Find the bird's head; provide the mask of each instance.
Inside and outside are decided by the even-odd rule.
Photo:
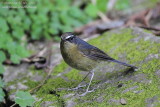
[[[71,32],[65,32],[67,33],[63,33],[61,36],[61,41],[66,42],[66,41],[71,42],[73,42],[73,38],[74,40],[76,36]]]

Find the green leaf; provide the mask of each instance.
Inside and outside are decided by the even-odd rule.
[[[16,15],[16,16],[12,18],[12,25],[17,26],[23,25],[22,24],[22,18],[18,15]]]
[[[40,26],[35,24],[32,26],[33,32],[30,33],[32,33],[31,36],[33,40],[39,39],[40,38],[40,34],[41,36],[42,34],[41,35],[42,27],[38,27]]]
[[[97,7],[99,11],[106,12],[107,10],[107,6],[108,0],[97,0]],[[122,3],[122,0],[121,1]]]
[[[12,39],[10,35],[6,32],[1,32],[0,37],[0,48],[5,50],[9,48],[7,48],[8,44],[10,44],[12,41]]]
[[[55,0],[56,4],[56,6],[57,10],[62,11],[66,10],[70,8],[70,4],[69,6],[70,2],[70,0]]]
[[[130,1],[128,0],[123,0],[123,3],[122,0],[117,0],[116,5],[115,3],[115,8],[119,10],[122,10],[130,8]]]
[[[26,9],[30,14],[34,14],[37,10],[37,8],[26,8]]]
[[[97,5],[90,4],[86,6],[88,7],[85,8],[86,15],[87,14],[92,17],[96,17],[98,12],[98,10],[96,6]]]
[[[8,42],[6,45],[6,49],[8,50],[9,54],[13,54],[16,53],[16,45],[18,45],[14,42]]]
[[[0,64],[0,74],[3,74],[5,70],[1,63]]]
[[[15,28],[14,29],[12,33],[14,35],[12,36],[19,40],[21,40],[22,36],[24,36],[24,32],[21,28],[17,27]]]
[[[44,37],[49,40],[50,38],[51,40],[50,34],[48,32],[44,32]]]
[[[23,24],[25,29],[29,29],[29,28],[31,24],[31,19],[27,17],[26,17],[22,20],[24,20],[24,24]]]
[[[64,32],[73,32],[73,29],[69,26],[63,26],[62,29]]]
[[[88,16],[87,14],[83,15],[82,15],[79,20],[84,24],[86,24],[91,21],[92,21],[93,18]]]
[[[72,7],[67,11],[69,11],[69,15],[75,18],[79,19],[83,14],[81,10],[77,7],[74,6]]]
[[[34,102],[34,99],[29,92],[18,91],[16,94],[15,102],[21,106],[22,107],[32,106]]]
[[[10,59],[13,63],[17,64],[21,63],[20,62],[21,57],[16,54],[11,55],[11,58]]]
[[[4,20],[5,19],[0,17],[0,23],[1,27],[0,25],[0,31],[7,32],[9,28],[8,27],[7,22]]]
[[[6,57],[4,52],[2,51],[0,51],[0,63],[1,63],[6,60]]]
[[[23,58],[23,57],[27,57],[29,54],[29,52],[23,47],[19,45],[16,47],[16,52],[19,56]]]
[[[37,16],[38,20],[39,21],[44,24],[47,23],[48,19],[46,15],[41,13],[40,12]],[[36,21],[37,21],[37,20],[36,19]]]
[[[59,36],[55,36],[54,39],[54,40],[59,42],[61,40]]]
[[[62,25],[59,23],[55,23],[48,25],[50,26],[48,30],[49,33],[54,34],[58,34],[59,30],[59,28],[60,30]]]
[[[67,11],[63,11],[60,15],[60,19],[63,24],[71,27],[74,23],[72,21],[73,18],[70,16],[69,16]]]
[[[1,103],[4,99],[5,94],[3,90],[2,89],[1,87],[0,89],[0,101]]]
[[[62,26],[60,22],[59,13],[57,12],[52,12],[51,15],[52,15],[51,22],[53,22],[49,24],[49,30],[48,28],[49,33],[56,34],[58,34],[59,28],[60,30]]]
[[[2,79],[0,77],[0,88],[3,88],[5,84],[4,83]]]
[[[1,9],[0,10],[1,15],[0,13],[0,17],[1,16],[7,17],[9,14],[8,10],[9,11],[10,11],[9,8],[2,8],[4,5],[2,1],[0,4]]]
[[[83,25],[82,22],[78,21],[80,20],[73,19],[73,21],[71,21],[75,24],[72,26],[76,27],[79,27]]]

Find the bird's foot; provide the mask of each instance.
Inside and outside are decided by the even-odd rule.
[[[68,91],[78,90],[80,88],[85,87],[89,84],[84,84],[86,85],[78,85],[77,87],[68,89]]]
[[[93,88],[95,89],[89,90],[85,90],[87,91],[82,94],[78,95],[79,96],[84,96],[88,93],[89,93],[96,91],[94,90],[98,88]]]

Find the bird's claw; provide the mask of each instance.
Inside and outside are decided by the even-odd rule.
[[[89,84],[84,84],[86,85],[78,85],[78,86],[74,88],[68,89],[68,91],[78,90],[80,88],[85,87]]]
[[[78,95],[79,96],[84,96],[88,93],[94,92],[96,88],[95,88],[91,90],[85,90],[87,91],[82,94]]]

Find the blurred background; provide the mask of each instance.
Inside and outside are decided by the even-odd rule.
[[[20,59],[24,57],[29,56],[30,52],[26,48],[27,43],[31,42],[38,41],[52,40],[56,42],[60,40],[60,35],[64,32],[75,32],[80,33],[87,32],[88,35],[96,32],[97,28],[93,27],[93,25],[98,25],[98,30],[102,30],[110,29],[123,26],[127,19],[132,18],[128,22],[133,24],[135,20],[140,20],[144,26],[148,25],[148,23],[145,19],[145,15],[148,14],[149,9],[154,8],[158,4],[158,0],[80,0],[44,0],[32,0],[34,1],[26,0],[1,0],[0,3],[0,58],[0,64],[1,68],[0,72],[4,71],[1,63],[7,59],[14,63],[19,63]],[[91,23],[89,29],[81,26]],[[140,16],[131,16],[135,13],[140,12],[141,11]],[[154,16],[156,17],[160,13],[157,9]],[[115,20],[119,20],[118,22],[113,21]],[[96,22],[101,20],[101,23]],[[108,24],[110,21],[112,24]]]
[[[35,54],[35,51],[31,50],[31,46],[37,46],[37,41],[39,46],[40,45],[49,41],[59,44],[60,40],[60,35],[64,32],[73,32],[79,35],[83,38],[88,38],[95,35],[100,35],[106,31],[122,27],[137,26],[151,31],[155,36],[160,36],[160,0],[1,0],[0,3],[0,76],[5,72],[4,65],[19,65],[22,61],[29,62],[34,61],[30,59],[23,59],[26,58],[33,57],[33,54]],[[4,94],[1,88],[4,85],[1,85],[0,90],[1,93]],[[4,83],[3,82],[0,77],[0,83]],[[42,60],[41,58],[37,60]]]

